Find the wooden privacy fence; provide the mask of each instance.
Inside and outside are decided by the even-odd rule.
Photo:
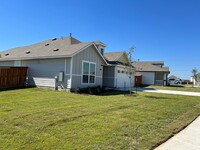
[[[27,69],[29,67],[0,67],[0,88],[11,88],[22,87],[26,86]]]

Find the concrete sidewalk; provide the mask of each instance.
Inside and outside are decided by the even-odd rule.
[[[158,93],[173,94],[180,95],[195,96],[200,96],[200,92],[192,92],[180,91],[166,90],[152,89],[154,88],[150,89],[152,88],[139,88],[136,90],[145,92]],[[134,90],[135,92],[135,89]]]
[[[183,130],[167,141],[156,148],[154,149],[157,150],[200,150],[200,115],[199,117]]]

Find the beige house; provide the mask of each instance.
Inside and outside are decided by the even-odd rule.
[[[164,86],[167,85],[167,77],[170,72],[169,69],[169,67],[164,67],[164,62],[162,61],[143,61],[141,62],[134,62],[131,64],[135,67],[136,71],[135,76],[136,78],[139,77],[141,78],[141,84],[144,85],[160,85]]]

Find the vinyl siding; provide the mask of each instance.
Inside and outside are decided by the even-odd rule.
[[[101,65],[103,62],[102,58],[101,58],[96,49],[93,45],[91,46],[77,54],[73,57],[73,74],[77,74],[81,75],[82,73],[82,62],[83,60],[92,62],[96,63],[96,75],[98,76],[102,76],[102,73],[103,67]],[[100,70],[101,68],[102,70]]]
[[[96,77],[95,80],[96,78],[95,83],[96,84],[81,84],[81,80],[83,78],[81,76],[77,76],[73,75],[72,78],[72,87],[70,88],[74,89],[78,87],[83,88],[97,86],[102,86],[102,78],[100,77]]]
[[[82,87],[97,86],[102,86],[102,82],[103,68],[101,65],[105,63],[98,53],[95,47],[93,45],[84,50],[74,56],[73,57],[72,80],[72,88]],[[96,63],[96,79],[95,84],[83,84],[81,83],[82,75],[82,62],[85,61]]]
[[[110,87],[114,87],[115,85],[115,67],[114,66],[110,67],[112,66],[104,66],[103,69],[104,69],[103,72],[103,86]]]
[[[22,66],[28,66],[28,84],[34,86],[39,86],[50,87],[55,88],[55,83],[51,82],[54,80],[55,80],[55,76],[58,76],[59,72],[64,72],[64,77],[63,81],[61,82],[56,82],[56,86],[60,87],[65,89],[70,87],[70,77],[69,75],[65,75],[67,73],[65,72],[70,73],[70,66],[69,61],[70,63],[70,58],[63,59],[63,58],[61,59],[46,59],[34,60],[30,60],[22,61]]]
[[[0,65],[1,66],[14,66],[14,61],[6,61],[2,62],[1,60]]]
[[[71,58],[66,58],[65,61],[66,63],[65,68],[66,66],[66,70],[65,74],[70,74],[71,60]]]
[[[55,83],[56,85],[55,80],[56,79],[50,78],[39,78],[35,77],[37,78],[34,77],[33,78],[28,80],[28,85],[32,86],[43,87],[48,87],[55,88]]]

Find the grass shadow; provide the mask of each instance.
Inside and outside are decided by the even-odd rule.
[[[182,85],[169,85],[166,87],[173,87],[180,88],[184,88],[184,86]]]
[[[108,96],[121,95],[130,95],[130,92],[128,91],[124,91],[112,90],[108,90],[110,91],[106,91],[98,95],[99,96]],[[135,92],[132,92],[133,95],[135,95]]]
[[[153,99],[157,99],[155,100],[160,99],[175,99],[173,98],[166,97],[158,96],[145,96],[146,98]]]
[[[29,87],[24,87],[10,88],[0,88],[0,92],[9,91],[14,90],[27,89],[36,88],[32,86]]]

